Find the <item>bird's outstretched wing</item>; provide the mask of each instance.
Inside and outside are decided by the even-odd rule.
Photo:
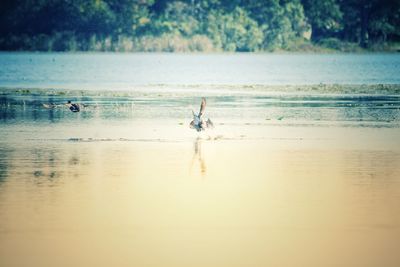
[[[206,104],[206,99],[204,98],[202,98],[200,109],[199,116],[202,116],[205,110]]]

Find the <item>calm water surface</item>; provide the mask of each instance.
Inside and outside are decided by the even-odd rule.
[[[400,265],[400,116],[400,95],[378,89],[365,93],[316,90],[276,92],[257,91],[243,85],[263,84],[364,83],[398,83],[399,55],[230,55],[58,54],[3,53],[0,57],[0,86],[48,88],[37,91],[4,90],[0,98],[0,266],[151,266],[155,267],[204,266],[226,267],[237,266],[345,266],[396,267]],[[216,129],[199,134],[188,128],[192,109],[198,110],[200,96],[207,96],[208,104],[205,115],[214,121]],[[69,99],[85,105],[80,113],[72,113],[63,105]],[[156,90],[139,89],[121,94],[114,90],[149,84],[156,85]],[[53,87],[71,89],[91,89],[91,91],[51,91]],[[218,90],[218,83],[231,85],[233,90]],[[111,89],[109,94],[95,89]],[[173,85],[193,84],[190,88]],[[51,102],[55,108],[43,107]],[[216,86],[206,90],[208,84]]]
[[[254,84],[317,84],[321,83],[330,84],[334,83],[343,84],[399,84],[400,54],[337,54],[316,55],[308,54],[289,55],[269,54],[211,54],[207,55],[195,54],[123,54],[103,53],[99,54],[39,53],[0,53],[0,86],[11,87],[98,89],[128,89],[135,85],[174,84],[229,84],[233,85]]]
[[[108,140],[88,142],[61,140],[25,140],[23,144],[1,142],[0,157],[0,262],[2,266],[246,266],[252,265],[259,266],[398,266],[400,257],[397,251],[400,244],[400,215],[398,208],[400,197],[400,150],[389,140],[395,136],[381,129],[362,131],[332,129],[340,138],[317,139],[315,135],[318,129],[282,129],[280,134],[291,131],[294,136],[282,139],[274,138],[259,141],[193,139],[193,142],[176,142]],[[270,129],[277,138],[280,132],[275,129]],[[326,132],[316,136],[326,137]]]

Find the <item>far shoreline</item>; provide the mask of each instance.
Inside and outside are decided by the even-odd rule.
[[[147,97],[154,96],[158,97],[169,96],[170,94],[183,95],[198,93],[205,95],[212,95],[216,96],[221,95],[268,95],[285,94],[292,95],[297,94],[320,95],[387,95],[400,96],[400,84],[320,84],[301,85],[270,85],[256,84],[252,85],[242,84],[195,84],[191,85],[177,84],[161,84],[135,85],[125,88],[105,89],[81,88],[83,89],[46,87],[41,88],[14,86],[0,86],[0,95],[43,96],[95,96],[122,97],[145,96]]]
[[[51,50],[47,51],[43,50],[0,50],[0,53],[16,53],[27,54],[31,53],[48,54],[122,54],[120,55],[129,54],[151,54],[158,55],[156,54],[175,55],[238,55],[242,54],[251,55],[297,55],[295,54],[304,55],[329,55],[331,54],[336,55],[367,54],[400,54],[400,48],[387,49],[375,50],[362,48],[353,50],[325,49],[320,47],[315,50],[288,50],[280,49],[272,51],[264,50],[266,51],[139,51],[121,51],[107,50],[103,51],[99,50]]]

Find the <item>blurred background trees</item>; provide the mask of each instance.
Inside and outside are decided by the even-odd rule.
[[[230,51],[252,51],[303,50],[323,47],[341,50],[350,50],[359,47],[373,49],[383,49],[390,46],[395,47],[400,40],[400,0],[207,0],[183,0],[179,1],[157,0],[1,0],[0,5],[0,50],[78,51]]]

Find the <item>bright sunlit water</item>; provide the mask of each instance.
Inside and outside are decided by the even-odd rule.
[[[398,87],[360,86],[356,84],[399,84],[399,55],[252,55],[80,54],[2,53],[0,57],[0,87],[11,87],[0,91],[0,266],[151,266],[155,267],[310,266],[345,266],[396,267],[400,265],[400,97]],[[198,133],[188,127],[194,109],[197,113],[202,95],[208,99],[205,116],[213,120],[216,129]],[[72,114],[64,104],[69,100],[82,104],[81,112]],[[343,83],[337,86],[299,86],[299,84],[317,84]],[[276,84],[292,84],[287,86],[270,87]]]

